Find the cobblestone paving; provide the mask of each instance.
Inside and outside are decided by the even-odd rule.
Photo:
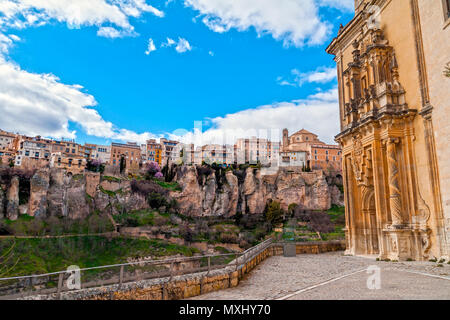
[[[210,293],[193,298],[197,300],[233,300],[252,299],[259,300],[284,298],[285,299],[422,299],[450,299],[450,264],[444,264],[439,268],[435,262],[381,262],[362,257],[344,256],[342,252],[314,255],[299,255],[294,258],[289,258],[278,256],[270,258],[263,262],[241,281],[238,287]],[[380,266],[381,274],[381,290],[369,290],[366,285],[369,275],[366,268],[372,265]],[[347,277],[340,279],[335,279],[347,275]],[[334,281],[326,283],[329,279]],[[296,292],[306,289],[305,291],[296,293]]]

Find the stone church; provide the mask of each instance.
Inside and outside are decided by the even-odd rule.
[[[337,36],[327,48],[328,53],[334,55],[337,66],[341,131],[335,138],[342,145],[346,212],[346,231],[347,253],[355,255],[375,255],[381,259],[402,260],[421,260],[450,258],[450,79],[444,71],[450,62],[450,0],[355,0],[355,17],[345,26],[341,26]]]

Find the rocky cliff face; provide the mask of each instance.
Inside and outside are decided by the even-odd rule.
[[[289,205],[295,203],[306,209],[319,210],[327,210],[334,204],[343,205],[343,196],[337,185],[341,184],[338,177],[324,176],[322,172],[307,173],[282,170],[270,175],[262,175],[260,169],[248,168],[244,170],[214,170],[205,167],[183,166],[176,168],[175,179],[183,191],[170,191],[169,196],[177,201],[179,213],[191,216],[232,216],[237,213],[250,214],[263,213],[268,200],[279,201],[283,209],[287,210]],[[34,172],[29,181],[29,199],[19,198],[24,193],[19,190],[21,183],[18,176],[12,176],[8,182],[0,185],[0,218],[17,219],[19,215],[24,213],[41,218],[53,216],[75,219],[84,218],[94,212],[104,212],[112,215],[124,212],[145,209],[149,206],[144,195],[138,192],[132,192],[132,181],[118,177],[102,176],[98,173],[89,173],[73,176],[60,169],[44,169]]]
[[[193,166],[177,168],[175,179],[182,188],[182,192],[171,192],[170,196],[177,200],[180,213],[191,216],[232,216],[239,212],[246,214],[262,214],[269,199],[280,202],[283,209],[287,210],[289,205],[295,203],[305,209],[316,210],[328,210],[332,204],[343,205],[343,195],[337,186],[342,183],[339,176],[326,177],[321,171],[310,173],[281,170],[271,175],[262,175],[259,169],[251,168],[241,171],[227,171],[221,176],[212,170],[204,172]]]

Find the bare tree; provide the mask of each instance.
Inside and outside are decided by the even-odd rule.
[[[17,258],[14,262],[14,248],[16,244],[15,239],[13,243],[9,248],[8,247],[5,251],[0,257],[0,277],[3,277],[9,274],[10,271],[12,271],[19,261],[21,259]]]

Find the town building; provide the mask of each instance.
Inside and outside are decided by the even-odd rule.
[[[236,140],[235,154],[234,159],[237,164],[258,164],[256,163],[265,164],[269,164],[270,162],[269,150],[273,150],[269,145],[269,140],[255,137],[250,138],[241,138]]]
[[[51,154],[51,148],[52,140],[44,139],[39,136],[33,137],[20,136],[19,138],[18,149],[16,153],[14,165],[20,167],[30,169],[41,168],[49,165]]]
[[[123,172],[133,173],[137,173],[139,171],[141,160],[141,150],[140,146],[136,143],[128,142],[127,144],[117,143],[112,142],[111,147],[111,155],[110,157],[112,166],[120,167]]]
[[[16,153],[17,147],[18,138],[15,134],[0,130],[0,165],[8,165],[14,161]]]
[[[154,139],[151,139],[147,141],[145,151],[145,159],[146,161],[155,162],[159,164],[161,167],[162,163],[162,145],[159,143]]]
[[[67,154],[60,152],[56,152],[51,154],[49,166],[53,168],[65,169],[67,173],[71,173],[73,175],[80,174],[84,172],[87,163],[87,159],[78,155],[73,155]]]
[[[86,143],[85,146],[86,148],[90,149],[90,153],[89,158],[91,160],[97,160],[104,164],[108,164],[110,163],[111,155],[111,146],[102,145],[90,144]]]
[[[181,150],[176,146],[180,143],[178,141],[170,140],[164,139],[166,138],[162,138],[160,139],[161,149],[161,155],[162,153],[161,161],[163,166],[169,163],[173,163],[180,159],[180,152]]]
[[[287,166],[287,162],[288,156],[291,160],[298,161],[298,163],[292,163],[291,166],[301,166],[313,170],[323,170],[340,171],[342,162],[341,148],[337,145],[329,145],[319,140],[317,135],[308,131],[309,130],[302,129],[289,136],[288,130],[284,128],[282,139],[283,143],[281,151],[283,159],[280,159],[280,166]],[[295,159],[303,159],[302,153],[306,156],[306,161],[303,165],[301,161]],[[294,156],[292,155],[298,152],[298,156]]]
[[[450,78],[446,77],[443,71],[450,58],[450,5],[448,0],[431,1],[427,0],[356,0],[356,15],[345,27],[341,27],[337,36],[327,48],[327,52],[334,55],[337,66],[340,122],[340,133],[335,137],[342,147],[346,213],[347,254],[376,255],[381,259],[402,260],[425,260],[450,256],[450,167],[448,142],[450,135],[450,123],[448,117],[450,110]]]
[[[209,144],[202,147],[202,163],[204,162],[208,164],[230,165],[234,163],[234,146],[232,145]]]
[[[278,165],[281,167],[299,167],[306,168],[307,164],[307,153],[304,151],[281,151],[280,154]]]

